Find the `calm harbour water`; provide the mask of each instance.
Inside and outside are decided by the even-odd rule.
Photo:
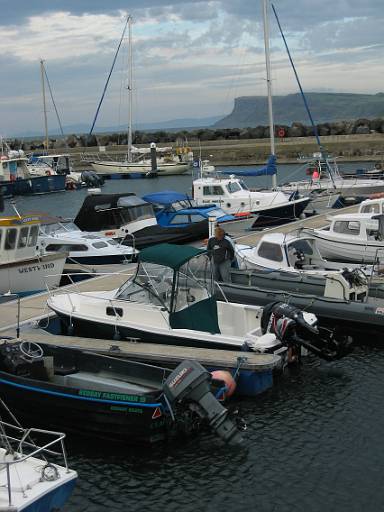
[[[65,508],[65,512],[113,512],[202,511],[213,512],[227,510],[233,512],[249,510],[272,511],[356,511],[374,512],[384,510],[383,476],[384,472],[384,404],[382,399],[384,386],[384,348],[356,348],[352,354],[340,361],[329,363],[309,357],[301,368],[291,371],[280,379],[271,390],[253,400],[243,400],[237,403],[247,424],[243,446],[236,448],[226,446],[213,436],[205,435],[184,442],[143,450],[140,446],[112,448],[100,442],[79,443],[72,439],[67,442],[71,466],[79,472],[78,484],[71,499]],[[75,216],[87,191],[76,191],[39,197],[17,198],[17,205],[21,212],[42,211],[55,215]],[[147,180],[112,180],[106,182],[102,192],[131,191],[141,195],[152,191],[170,189],[189,192],[191,185],[190,175]],[[280,179],[285,182],[294,166],[281,166]],[[267,182],[246,178],[250,186],[263,186]],[[358,166],[351,164],[344,169],[352,169]]]

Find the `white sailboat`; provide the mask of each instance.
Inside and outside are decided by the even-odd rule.
[[[129,100],[128,113],[127,152],[125,160],[121,161],[107,160],[96,160],[89,162],[96,173],[106,175],[119,174],[130,175],[169,175],[182,174],[189,170],[191,161],[193,157],[187,152],[182,151],[178,154],[174,155],[171,148],[156,148],[156,165],[154,166],[151,160],[148,156],[149,149],[135,148],[132,143],[132,80],[133,76],[132,57],[132,18],[129,14],[127,21],[128,31],[129,65],[128,68],[128,102]]]

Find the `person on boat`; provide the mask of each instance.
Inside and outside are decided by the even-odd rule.
[[[216,227],[215,231],[215,235],[208,240],[207,249],[210,252],[213,263],[214,273],[214,279],[217,281],[229,281],[231,264],[235,255],[233,245],[225,236],[225,231],[220,227]]]
[[[318,172],[317,168],[315,168],[312,174],[312,180],[315,181],[319,180],[320,176],[319,172]]]

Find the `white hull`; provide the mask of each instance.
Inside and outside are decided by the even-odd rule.
[[[0,294],[4,294],[8,292],[20,294],[28,294],[45,290],[47,286],[52,287],[56,287],[59,285],[67,254],[53,254],[44,256],[37,258],[33,258],[22,261],[9,263],[2,263],[0,266]]]
[[[281,186],[281,190],[287,193],[289,193],[297,190],[300,194],[307,194],[315,190],[328,190],[336,193],[340,193],[343,197],[365,197],[375,193],[384,192],[384,180],[376,180],[346,179],[336,178],[334,181],[326,179],[325,180],[307,181],[293,182],[288,185]]]
[[[149,174],[152,172],[152,168],[150,164],[116,162],[115,162],[104,161],[106,162],[89,162],[96,173],[105,175],[114,174]],[[156,173],[159,175],[175,175],[182,174],[188,171],[189,167],[189,163],[163,163],[159,164]]]
[[[335,238],[314,232],[313,236],[316,240],[317,246],[324,258],[340,260],[341,261],[357,263],[367,263],[372,264],[378,260],[384,260],[384,243],[366,241],[368,242],[355,243],[349,240],[336,240]]]

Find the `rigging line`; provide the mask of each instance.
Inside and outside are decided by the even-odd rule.
[[[325,160],[326,166],[334,188],[337,188],[334,179],[334,170],[332,169],[321,142],[318,130],[315,124],[304,92],[296,69],[284,34],[282,29],[278,15],[274,5],[270,4],[274,13],[279,29],[282,38],[296,79],[304,104],[306,110],[312,126],[316,140],[320,150],[322,158],[326,159]]]
[[[60,130],[62,136],[64,136],[64,133],[62,125],[58,111],[56,105],[53,95],[52,89],[50,83],[45,66],[43,61],[42,67],[43,65],[44,74],[48,87],[50,95],[54,108],[58,122]]]
[[[124,38],[129,21],[132,17],[128,14],[127,18],[117,49],[115,53],[111,68],[106,82],[104,87],[100,101],[98,105],[94,119],[90,130],[89,135],[92,135],[93,130],[105,95],[109,82],[111,76],[114,68],[119,51]]]

